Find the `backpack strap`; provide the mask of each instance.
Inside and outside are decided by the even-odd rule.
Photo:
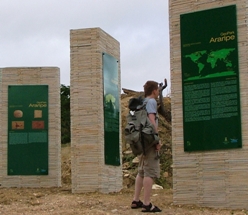
[[[140,134],[141,144],[144,156],[145,155],[146,155],[145,149],[144,136],[142,131],[143,127],[142,123],[140,126]]]
[[[143,119],[140,126],[141,143],[143,151],[143,154],[145,157],[146,153],[144,139],[144,135],[142,131],[143,127],[143,125],[146,125],[148,118],[148,116],[146,108],[147,102],[150,100],[148,99],[144,99],[142,103],[142,109],[146,111],[143,111],[143,115],[145,112],[146,116],[143,116],[142,119]]]

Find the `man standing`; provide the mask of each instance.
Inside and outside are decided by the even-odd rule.
[[[161,212],[161,209],[154,205],[152,205],[150,198],[151,198],[152,186],[155,178],[160,177],[160,168],[159,163],[158,152],[162,146],[160,140],[159,143],[147,150],[145,156],[143,153],[140,157],[140,160],[138,168],[138,173],[136,177],[135,184],[135,188],[134,197],[131,205],[131,209],[142,208],[142,212]],[[155,130],[154,131],[155,134],[158,135],[158,125],[157,108],[157,104],[156,100],[159,94],[159,90],[158,83],[154,81],[147,81],[144,86],[146,108],[150,122],[153,124]],[[140,195],[142,187],[144,187],[144,202],[140,201]]]

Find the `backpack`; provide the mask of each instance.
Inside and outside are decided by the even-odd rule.
[[[158,143],[159,139],[157,135],[155,135],[154,130],[154,126],[150,121],[147,114],[146,107],[146,102],[140,97],[138,98],[133,98],[129,100],[129,113],[126,117],[127,125],[126,123],[125,132],[125,138],[126,142],[130,145],[132,152],[135,156],[140,155],[143,153],[145,155],[148,149],[149,149]]]

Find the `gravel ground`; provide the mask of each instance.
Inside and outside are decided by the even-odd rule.
[[[70,187],[63,187],[61,188],[57,188],[43,189],[39,188],[35,189],[31,188],[0,188],[0,214],[13,215],[30,215],[59,214],[67,215],[88,214],[96,215],[105,214],[126,214],[130,215],[139,214],[143,214],[140,209],[129,209],[133,194],[133,189],[125,189],[120,192],[108,194],[95,193],[73,194],[72,195]],[[172,201],[173,197],[171,190],[153,190],[152,202],[163,210],[158,214],[175,215],[241,215],[248,214],[248,210],[236,210],[218,209],[204,208],[192,205],[173,205]]]

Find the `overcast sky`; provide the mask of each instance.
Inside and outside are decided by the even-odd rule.
[[[45,66],[55,66],[60,68],[61,84],[70,85],[70,29],[78,29],[99,27],[120,42],[121,56],[121,88],[126,88],[142,92],[144,83],[148,80],[154,80],[162,83],[165,77],[168,81],[168,86],[163,95],[170,93],[170,74],[169,41],[168,0],[1,0],[0,11],[0,21],[1,25],[0,42],[0,67],[22,67]]]

